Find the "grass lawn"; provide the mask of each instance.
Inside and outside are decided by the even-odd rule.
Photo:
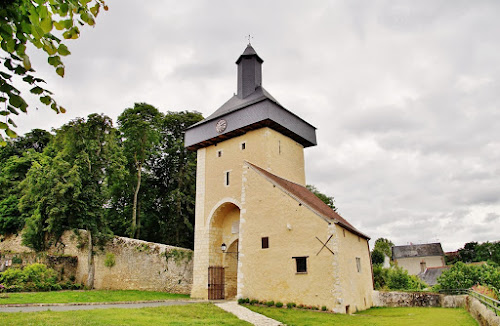
[[[236,317],[209,303],[199,303],[181,306],[171,306],[150,308],[130,309],[101,309],[81,311],[73,311],[55,312],[49,311],[29,313],[0,313],[0,325],[81,325],[87,326],[90,325],[145,325],[149,326],[160,325],[252,325],[248,323],[240,320]]]
[[[390,325],[421,326],[443,325],[478,326],[477,322],[463,309],[441,308],[374,308],[352,315],[335,314],[313,311],[282,309],[276,308],[258,307],[246,305],[249,309],[285,323],[290,326],[295,325],[299,326],[314,325],[331,325],[362,326],[366,325],[375,326],[392,326]]]
[[[94,290],[90,291],[67,291],[43,292],[4,293],[0,295],[0,305],[7,304],[30,303],[62,303],[85,302],[109,302],[132,301],[166,300],[185,299],[189,299],[189,295],[177,294],[162,292],[129,290]]]

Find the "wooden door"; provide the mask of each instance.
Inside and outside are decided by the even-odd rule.
[[[208,300],[217,300],[224,299],[224,278],[225,280],[224,271],[224,267],[220,266],[209,266],[208,273]]]

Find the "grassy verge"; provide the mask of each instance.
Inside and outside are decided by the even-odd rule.
[[[252,325],[243,321],[215,306],[207,303],[200,303],[181,306],[171,306],[150,308],[130,309],[101,309],[81,311],[76,311],[54,312],[49,311],[30,313],[0,313],[1,324],[6,325],[54,325],[58,326],[71,325],[85,326],[98,325],[145,325],[149,326],[160,325]]]
[[[314,311],[295,310],[250,306],[245,306],[254,311],[285,323],[290,326],[294,325],[307,326],[319,325],[372,326],[398,326],[402,325],[409,326],[457,325],[470,326],[476,326],[477,322],[463,309],[441,308],[373,308],[353,315],[349,315],[325,313]]]
[[[164,292],[141,291],[133,290],[117,290],[113,291],[109,290],[93,290],[91,291],[68,291],[46,292],[5,293],[0,295],[0,305],[7,304],[32,303],[68,303],[91,302],[109,302],[132,301],[169,300],[180,299],[189,299],[188,295],[166,293]]]

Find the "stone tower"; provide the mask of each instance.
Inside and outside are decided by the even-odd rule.
[[[240,228],[244,227],[245,217],[245,194],[243,184],[245,180],[245,163],[249,162],[263,169],[300,185],[305,185],[304,156],[303,148],[316,145],[315,127],[311,125],[279,104],[262,86],[262,67],[263,61],[249,43],[237,62],[237,93],[210,116],[186,130],[185,145],[188,149],[197,151],[197,166],[194,265],[192,296],[196,298],[234,298],[240,290],[238,285],[239,269],[244,260],[244,239],[240,238]],[[212,274],[223,278],[224,288],[221,293],[216,293],[214,282],[210,278]],[[215,270],[220,267],[224,269],[223,276]],[[265,198],[265,190],[261,195]]]

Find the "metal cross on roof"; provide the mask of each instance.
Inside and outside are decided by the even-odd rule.
[[[251,39],[253,39],[253,38],[250,34],[247,36],[245,37],[248,38],[248,44],[251,45]]]

